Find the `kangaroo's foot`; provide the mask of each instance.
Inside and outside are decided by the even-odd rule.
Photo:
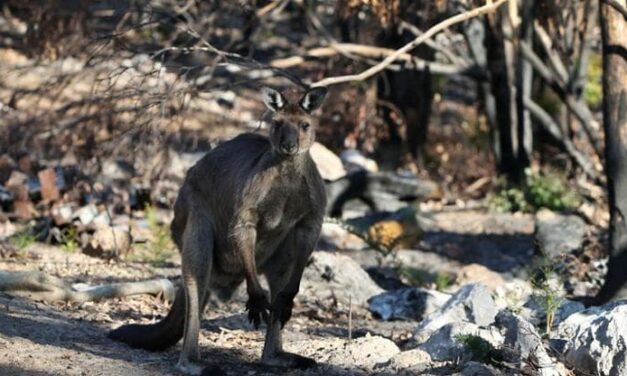
[[[248,317],[249,321],[253,324],[255,328],[258,328],[262,318],[267,324],[268,320],[269,310],[270,306],[266,295],[263,291],[259,293],[249,293],[249,299],[247,303],[246,308],[248,312]]]
[[[292,368],[303,369],[307,369],[315,366],[317,364],[313,359],[292,353],[281,351],[269,356],[264,355],[262,358],[262,363],[266,365],[273,366],[278,366]]]

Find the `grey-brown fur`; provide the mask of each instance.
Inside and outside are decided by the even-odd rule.
[[[314,364],[313,360],[282,351],[280,330],[289,319],[305,265],[319,237],[326,203],[324,184],[308,151],[315,138],[316,119],[310,115],[323,101],[326,90],[318,87],[298,96],[291,92],[282,94],[267,88],[263,90],[263,100],[271,111],[269,136],[246,133],[215,148],[189,170],[174,207],[175,215],[171,225],[173,238],[182,255],[182,271],[184,291],[179,291],[169,314],[163,321],[152,325],[126,325],[111,332],[110,337],[140,348],[159,350],[173,345],[183,336],[183,346],[177,367],[186,373],[200,374],[198,338],[200,316],[209,297],[209,289],[232,290],[245,279],[249,298],[247,308],[250,321],[258,325],[263,318],[268,326],[262,361],[267,364],[294,367],[305,367]],[[265,274],[270,288],[269,296],[259,284],[258,273]]]

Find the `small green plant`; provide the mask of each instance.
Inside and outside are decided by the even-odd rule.
[[[557,311],[564,300],[563,296],[562,281],[557,271],[556,261],[552,260],[547,256],[542,256],[539,262],[535,272],[530,280],[534,289],[533,298],[536,302],[544,311],[546,315],[545,334],[550,335],[555,319]]]
[[[455,278],[452,274],[438,272],[437,274],[423,269],[406,266],[401,263],[397,266],[396,271],[403,282],[413,286],[425,286],[433,284],[438,291],[444,291],[450,287],[455,282]]]
[[[527,201],[524,193],[522,189],[517,187],[511,187],[503,189],[488,197],[488,207],[493,211],[502,213],[517,212],[527,212],[531,210],[530,206]]]
[[[525,179],[524,183],[518,186],[506,186],[502,189],[494,194],[488,197],[488,206],[492,211],[501,212],[531,212],[538,209],[543,208],[554,210],[562,210],[575,208],[580,204],[581,199],[578,193],[567,186],[565,178],[554,172],[549,171],[538,173],[532,172],[530,168],[525,171]]]
[[[137,262],[146,262],[151,263],[157,266],[162,265],[172,256],[174,247],[170,239],[170,234],[168,226],[160,222],[154,207],[147,205],[144,210],[147,226],[150,234],[147,243],[138,245],[133,247],[133,251],[127,256],[127,260]]]
[[[455,281],[455,277],[452,275],[445,273],[438,273],[435,278],[434,282],[438,291],[444,291],[450,287]]]
[[[486,363],[490,362],[491,355],[495,350],[493,346],[486,340],[480,336],[468,334],[459,334],[454,337],[456,342],[460,344],[472,355],[472,359],[479,362]]]
[[[547,208],[553,210],[563,210],[577,207],[581,200],[579,195],[573,190],[568,188],[564,181],[565,179],[553,172],[549,172],[538,174],[533,174],[529,168],[526,172],[527,188],[526,196],[531,206],[535,208]]]
[[[63,250],[68,253],[73,253],[77,251],[79,247],[76,238],[76,230],[74,227],[70,227],[63,230],[61,234],[60,243]]]
[[[433,274],[428,271],[414,267],[410,267],[406,266],[401,263],[397,268],[397,272],[402,281],[410,285],[415,286],[421,286],[425,285],[434,279]]]
[[[9,238],[9,243],[19,250],[17,251],[23,251],[34,243],[36,242],[36,236],[32,228],[27,228],[15,234]]]
[[[152,254],[152,262],[159,265],[164,263],[168,258],[172,256],[172,251],[173,245],[170,239],[170,234],[168,226],[160,222],[157,216],[156,209],[151,206],[146,206],[145,211],[146,218],[149,230],[151,234],[148,245]]]
[[[598,53],[594,53],[590,55],[587,73],[588,77],[587,81],[585,85],[583,95],[586,102],[590,107],[592,109],[599,109],[602,103],[602,81],[601,83],[602,75],[602,55]]]

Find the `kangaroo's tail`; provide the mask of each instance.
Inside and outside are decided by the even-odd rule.
[[[162,320],[154,324],[143,325],[137,324],[125,325],[109,332],[108,337],[117,341],[123,342],[135,348],[140,348],[152,351],[164,350],[176,344],[183,334],[185,313],[185,303],[184,288],[178,288],[175,299],[168,315]]]

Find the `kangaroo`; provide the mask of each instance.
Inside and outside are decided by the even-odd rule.
[[[308,151],[314,142],[317,120],[312,114],[323,102],[327,92],[326,88],[313,88],[301,96],[292,90],[282,93],[270,88],[262,88],[262,99],[268,108],[269,136],[246,132],[210,151],[188,171],[174,206],[174,218],[171,224],[171,235],[181,254],[183,288],[178,290],[170,312],[162,321],[149,325],[126,325],[110,332],[109,337],[134,347],[150,350],[162,350],[175,344],[183,336],[183,343],[177,368],[188,375],[202,373],[198,344],[200,317],[208,300],[210,289],[230,293],[245,279],[248,295],[247,309],[249,321],[258,327],[262,319],[268,324],[261,362],[268,365],[303,368],[315,365],[315,360],[283,351],[281,337],[282,328],[291,317],[294,299],[298,292],[303,271],[319,237],[326,205],[324,183]],[[269,296],[260,284],[258,273],[265,274],[269,287]]]

